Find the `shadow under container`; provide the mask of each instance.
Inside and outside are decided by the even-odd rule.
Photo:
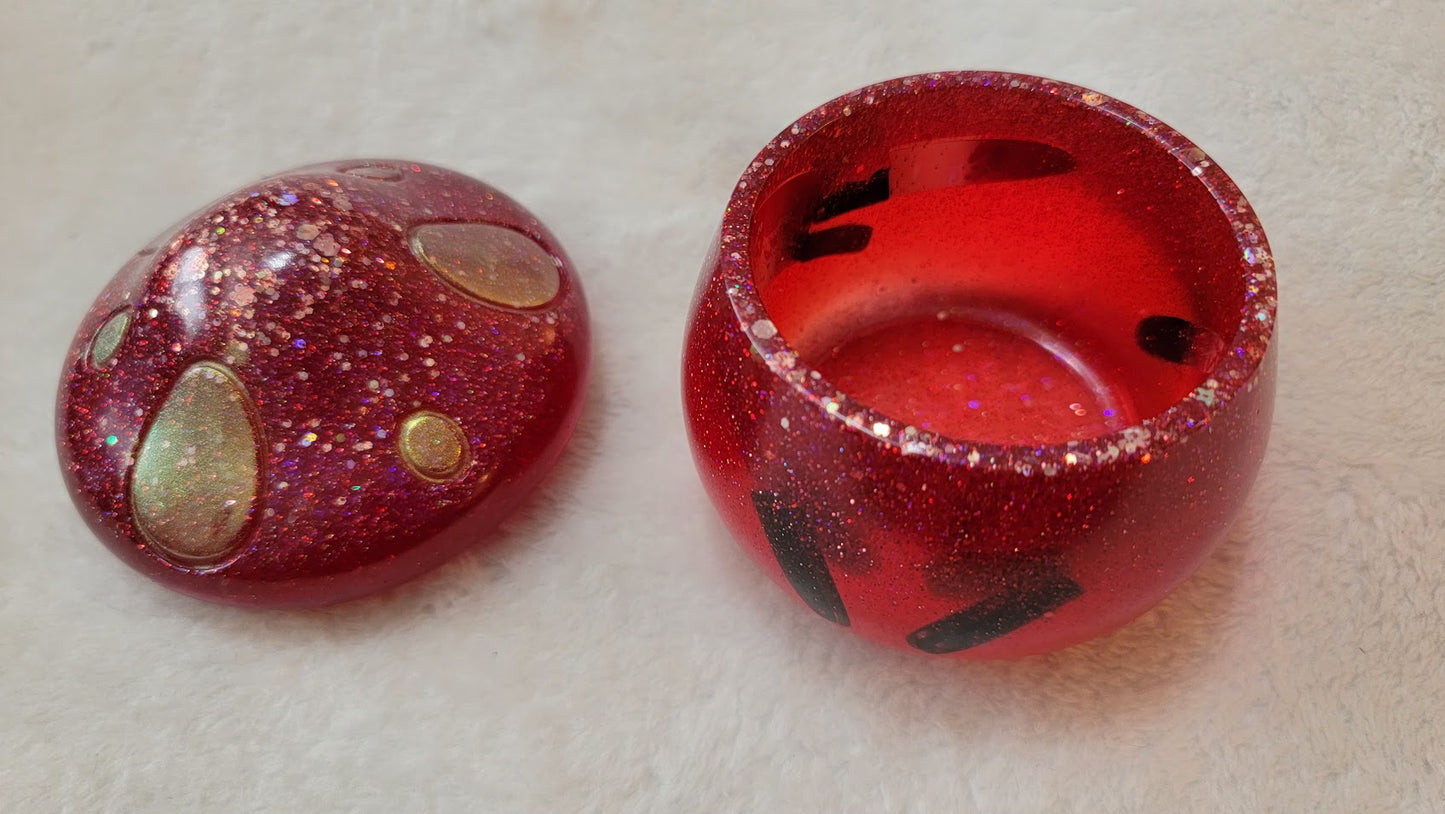
[[[1237,186],[1197,147],[1156,118],[1107,96],[1064,83],[1018,74],[963,72],[907,77],[869,86],[824,104],[784,130],[761,151],[736,185],[695,296],[684,355],[684,400],[694,455],[706,489],[733,534],[764,571],[819,615],[868,639],[927,653],[994,659],[1051,651],[1112,631],[1158,603],[1198,567],[1239,512],[1265,451],[1273,403],[1276,278],[1263,231]]]

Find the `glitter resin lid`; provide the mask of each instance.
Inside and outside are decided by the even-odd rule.
[[[763,569],[816,613],[869,639],[926,653],[1005,658],[1057,649],[1112,630],[1153,606],[1197,567],[1239,510],[1265,450],[1273,401],[1275,277],[1264,233],[1238,188],[1198,147],[1150,115],[1098,93],[1048,79],[1005,73],[960,72],[904,77],[853,91],[803,116],[764,147],[736,185],[696,294],[684,357],[684,398],[694,454],[707,491],[734,534]]]
[[[444,169],[398,160],[360,160],[305,167],[246,186],[197,212],[135,254],[105,288],[80,326],[65,362],[57,405],[57,436],[61,467],[74,502],[99,538],[130,566],[178,591],[213,601],[260,606],[308,606],[347,600],[398,584],[439,564],[479,539],[522,500],[556,460],[578,417],[588,371],[589,333],[585,300],[571,264],[554,236],[523,207],[484,183]]]

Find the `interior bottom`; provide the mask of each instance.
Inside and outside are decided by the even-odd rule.
[[[985,442],[1023,444],[1087,438],[1121,429],[1139,419],[1125,383],[1112,380],[1120,365],[1089,357],[1084,345],[1050,332],[1046,326],[1001,310],[955,310],[898,319],[845,339],[815,363],[821,373],[842,391],[884,414],[909,418],[918,429]]]

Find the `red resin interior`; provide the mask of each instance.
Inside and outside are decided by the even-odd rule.
[[[780,333],[807,363],[850,397],[901,422],[954,438],[1001,443],[1050,443],[1090,438],[1128,426],[1165,410],[1196,387],[1238,325],[1239,311],[1219,305],[1240,300],[1233,235],[1216,202],[1177,159],[1147,146],[1147,137],[1118,124],[1104,133],[1080,111],[1053,109],[1048,127],[1029,127],[1032,98],[1019,94],[1024,110],[959,103],[931,112],[928,123],[910,123],[908,110],[889,109],[905,126],[882,129],[859,111],[845,138],[826,128],[799,146],[763,192],[754,225],[754,267],[762,301]],[[1137,341],[1140,322],[1155,316],[1191,325],[1183,361],[1153,355]],[[818,220],[817,201],[886,170],[890,189],[882,201],[882,182],[853,209]],[[865,248],[799,258],[798,242],[823,233],[858,232],[870,229]],[[921,130],[946,130],[947,136],[919,140]]]

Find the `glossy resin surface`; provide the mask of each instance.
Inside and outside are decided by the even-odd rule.
[[[855,91],[804,116],[767,145],[739,180],[696,294],[684,359],[685,402],[695,457],[710,495],[736,536],[766,572],[820,615],[871,639],[929,653],[999,658],[1048,651],[1107,632],[1153,606],[1197,567],[1237,513],[1265,450],[1273,398],[1275,286],[1272,262],[1262,230],[1241,193],[1203,151],[1151,116],[1101,94],[1034,76],[966,72],[901,78]]]
[[[400,583],[444,561],[478,539],[526,494],[555,460],[576,422],[588,370],[589,334],[585,300],[570,262],[552,234],[520,205],[485,183],[440,168],[400,161],[353,161],[305,167],[229,193],[160,236],[129,260],[97,299],[76,334],[63,371],[57,409],[60,462],[75,503],[102,541],[131,566],[179,591],[221,602],[274,606],[314,605],[349,599]]]

